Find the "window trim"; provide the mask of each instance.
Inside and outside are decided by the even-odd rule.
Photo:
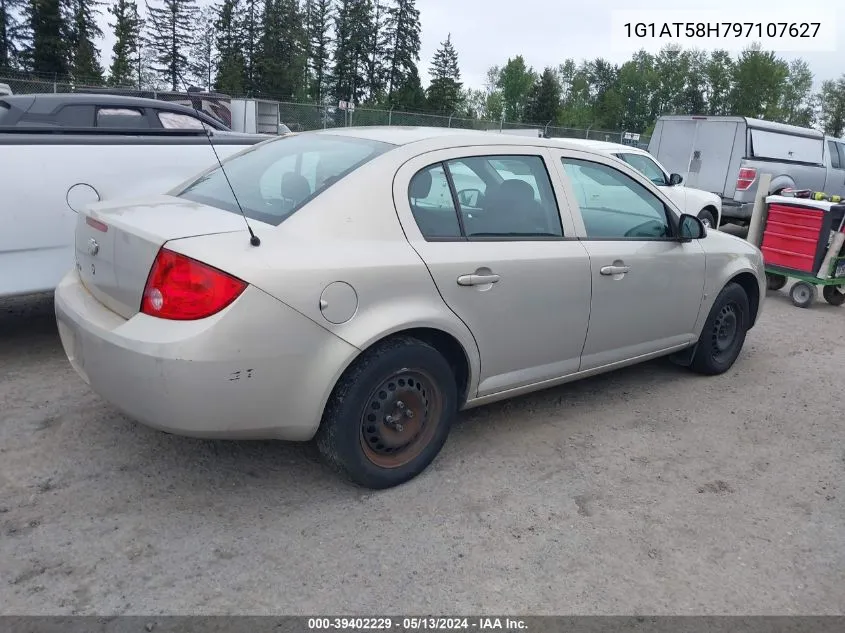
[[[510,153],[498,151],[489,153],[468,154],[442,159],[426,165],[414,171],[409,180],[406,192],[406,200],[409,205],[412,219],[424,241],[429,242],[526,242],[549,241],[574,241],[580,239],[576,236],[568,236],[566,233],[554,181],[547,162],[547,157],[541,153]],[[460,203],[452,175],[448,164],[453,161],[457,162],[475,158],[489,160],[497,157],[536,158],[540,160],[547,179],[561,235],[471,235],[467,235]],[[420,173],[434,168],[439,165],[443,170],[448,182],[453,209],[456,214],[461,235],[452,237],[438,236],[430,237],[425,235],[419,225],[410,202],[410,188],[414,178]],[[531,149],[543,150],[547,148],[533,147]],[[538,192],[540,187],[538,182]]]
[[[661,203],[665,217],[669,226],[671,235],[663,237],[627,237],[623,236],[611,237],[591,237],[587,234],[587,230],[581,207],[576,197],[572,202],[584,229],[584,236],[578,239],[582,241],[600,241],[605,242],[609,241],[630,242],[677,242],[681,241],[679,234],[679,218],[675,216],[671,209],[661,197],[635,178],[614,166],[597,160],[568,155],[560,152],[559,158],[561,169],[561,177],[567,179],[569,187],[574,191],[574,182],[566,171],[565,161],[578,161],[612,169],[635,182],[652,195]],[[625,162],[627,166],[657,189],[657,186],[632,166]]]

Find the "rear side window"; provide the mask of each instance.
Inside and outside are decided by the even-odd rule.
[[[97,127],[106,128],[149,128],[149,122],[144,114],[140,110],[132,108],[99,108],[97,112],[97,119],[96,123]]]
[[[177,196],[239,214],[238,201],[248,218],[271,224],[277,225],[330,186],[366,163],[396,146],[391,144],[349,137],[307,133],[301,135],[284,137],[258,145],[225,162],[225,174],[218,167],[197,179],[180,192]],[[236,201],[226,180],[227,176],[237,195]]]
[[[424,168],[413,177],[409,186],[409,202],[420,231],[427,240],[457,239],[522,240],[564,237],[559,212],[544,160],[538,156],[472,156],[440,163]]]
[[[158,113],[158,118],[163,127],[167,129],[203,129],[204,125],[199,119],[185,114],[163,111]]]

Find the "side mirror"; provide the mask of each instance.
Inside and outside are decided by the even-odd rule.
[[[680,241],[685,242],[704,238],[707,234],[706,228],[702,221],[697,217],[689,214],[681,214],[679,222],[679,237]]]
[[[681,184],[683,181],[683,177],[679,174],[674,173],[670,174],[669,183],[670,186],[675,186]]]

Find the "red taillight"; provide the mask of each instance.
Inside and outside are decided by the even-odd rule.
[[[108,232],[108,226],[104,223],[89,216],[86,216],[86,223],[93,228],[99,231],[104,232]]]
[[[740,168],[736,184],[736,189],[742,191],[748,190],[755,180],[757,174],[757,170],[753,168]]]
[[[142,299],[141,312],[148,315],[171,320],[190,320],[206,318],[218,312],[233,302],[246,288],[246,283],[217,269],[175,252],[162,248],[159,252],[149,274]]]

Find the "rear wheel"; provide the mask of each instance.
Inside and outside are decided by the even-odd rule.
[[[703,209],[697,216],[708,229],[718,229],[716,218],[714,214],[708,209]]]
[[[787,281],[787,277],[778,274],[770,273],[766,273],[767,289],[772,291],[776,291],[782,289],[786,285]]]
[[[375,489],[389,488],[408,481],[423,471],[435,458],[445,442],[457,411],[457,389],[454,373],[446,359],[430,345],[411,337],[397,337],[386,341],[365,352],[341,377],[327,405],[316,439],[318,448],[329,465],[359,485]]]
[[[815,287],[809,283],[800,280],[799,282],[795,283],[790,290],[790,297],[794,305],[801,308],[809,308],[814,302],[816,291]]]
[[[692,370],[705,375],[715,375],[723,373],[731,368],[743,347],[750,321],[750,308],[748,296],[740,285],[732,282],[727,285],[716,298],[701,333],[691,365]]]
[[[845,285],[833,286],[835,285],[828,285],[823,287],[823,296],[828,303],[835,306],[842,306],[845,302]]]

